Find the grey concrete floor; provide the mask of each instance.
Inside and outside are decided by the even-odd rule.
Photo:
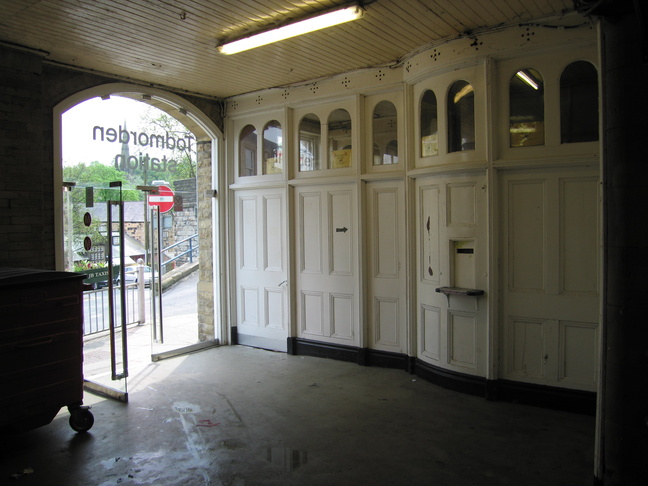
[[[91,406],[96,421],[90,432],[77,434],[68,425],[69,414],[63,408],[51,424],[25,433],[0,437],[0,484],[33,485],[275,485],[418,484],[444,486],[482,485],[565,486],[592,485],[593,474],[594,417],[501,402],[492,402],[440,388],[403,371],[365,367],[327,359],[293,356],[240,346],[226,346],[150,364],[129,380],[130,403],[126,404],[86,394],[85,403]]]

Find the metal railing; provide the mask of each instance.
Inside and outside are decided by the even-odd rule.
[[[109,300],[108,296],[109,288],[108,287],[101,289],[87,291],[83,292],[84,324],[84,336],[98,333],[109,330]],[[139,287],[137,283],[126,284],[126,306],[127,324],[143,323],[140,320],[138,288]],[[115,294],[115,303],[114,316],[120,316],[120,301],[119,297],[120,287],[116,285],[113,290]]]
[[[166,254],[167,251],[172,249],[180,245],[187,243],[188,245],[188,249],[163,262],[166,271],[166,266],[181,258],[186,255],[188,255],[189,263],[193,263],[194,259],[198,257],[197,253],[199,248],[197,241],[198,239],[198,234],[194,234],[194,235],[179,241],[167,247],[162,249],[162,253]]]

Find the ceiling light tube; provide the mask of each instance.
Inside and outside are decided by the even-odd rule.
[[[234,41],[218,46],[218,50],[224,54],[233,54],[286,39],[354,20],[361,18],[365,11],[360,7],[356,5],[326,13],[300,21]]]
[[[533,79],[523,71],[519,71],[515,74],[531,87],[536,90],[538,90],[539,86],[535,80]]]

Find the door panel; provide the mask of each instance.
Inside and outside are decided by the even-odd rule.
[[[405,252],[406,244],[404,183],[400,181],[367,182],[366,198],[367,216],[366,236],[368,283],[367,320],[368,348],[399,353],[407,353],[407,317],[405,263]]]
[[[487,193],[485,176],[439,176],[419,178],[416,183],[417,287],[417,357],[435,366],[475,375],[487,376],[487,333],[488,311],[487,299],[483,296],[447,295],[436,291],[442,287],[449,287],[488,290]]]
[[[311,186],[295,190],[297,220],[296,235],[296,256],[299,270],[296,285],[298,325],[297,329],[298,337],[348,345],[358,345],[359,308],[357,299],[359,283],[357,253],[356,194],[355,184]]]
[[[509,171],[500,175],[500,202],[502,282],[501,333],[502,348],[500,378],[594,391],[596,386],[599,308],[598,282],[599,264],[599,201],[597,172],[591,169]]]
[[[282,189],[264,189],[258,190],[240,191],[236,193],[236,236],[237,320],[238,342],[243,344],[283,351],[287,349],[288,326],[287,307],[287,281],[285,233],[285,197]]]

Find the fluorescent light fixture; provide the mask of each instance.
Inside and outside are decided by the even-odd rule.
[[[286,39],[354,20],[361,18],[365,11],[360,7],[356,5],[333,11],[309,18],[290,24],[221,45],[217,49],[224,54],[233,54]]]
[[[523,71],[519,71],[515,74],[527,84],[534,89],[537,90],[539,89],[539,86],[535,80],[533,79]]]

